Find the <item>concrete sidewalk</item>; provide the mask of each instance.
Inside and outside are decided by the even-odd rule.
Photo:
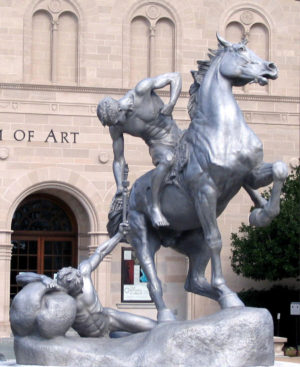
[[[15,357],[13,347],[13,338],[0,338],[0,365],[1,367],[12,366],[17,366],[21,367],[20,365],[16,365],[14,359],[15,361]],[[294,357],[276,356],[275,360],[276,360],[274,367],[300,367],[300,357]],[[4,356],[5,360],[1,360],[1,354]]]
[[[13,338],[0,338],[0,361],[4,358],[1,358],[1,353],[5,358],[6,360],[15,359],[15,356],[13,348]]]
[[[275,357],[275,360],[280,362],[291,363],[295,364],[300,367],[300,357],[293,357],[281,356],[279,357]]]

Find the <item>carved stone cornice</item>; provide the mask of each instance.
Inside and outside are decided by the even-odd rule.
[[[123,95],[129,90],[125,88],[107,88],[87,86],[80,86],[48,84],[40,84],[18,83],[0,83],[0,89],[8,89],[42,91],[62,92],[77,93],[85,93],[92,94],[109,95],[114,94],[119,95]],[[300,103],[300,97],[292,96],[269,95],[247,94],[235,94],[236,100],[255,101],[275,102],[290,103]],[[181,92],[181,98],[189,98],[189,93],[185,91]],[[170,92],[164,91],[158,91],[158,94],[162,96],[168,96]]]
[[[41,91],[63,92],[76,93],[100,94],[125,94],[129,89],[117,88],[104,88],[85,86],[75,86],[70,85],[68,86],[64,85],[48,84],[38,84],[16,83],[0,83],[0,89],[24,90]]]

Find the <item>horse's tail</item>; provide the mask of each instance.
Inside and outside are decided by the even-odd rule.
[[[121,196],[115,196],[112,201],[112,202],[108,216],[107,230],[110,238],[112,238],[118,231],[120,225],[123,221],[123,200]],[[127,203],[126,213],[126,217],[127,217],[128,211],[128,205]]]

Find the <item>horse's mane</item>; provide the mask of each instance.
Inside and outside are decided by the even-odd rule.
[[[224,51],[224,47],[223,46],[219,44],[219,46],[217,50],[209,49],[209,53],[207,54],[209,58],[208,60],[198,60],[197,62],[198,66],[198,70],[192,70],[191,73],[194,81],[191,85],[189,91],[190,96],[188,104],[188,111],[191,119],[193,119],[194,113],[194,109],[197,103],[197,92],[209,68],[214,60]]]

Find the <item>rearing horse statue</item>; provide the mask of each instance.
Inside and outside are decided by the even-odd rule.
[[[192,87],[192,96],[190,107],[191,124],[181,139],[179,149],[184,146],[188,154],[187,162],[176,171],[176,184],[169,181],[164,186],[161,197],[162,210],[170,225],[167,229],[155,229],[151,222],[152,197],[150,188],[152,171],[145,174],[134,183],[129,200],[128,219],[130,227],[129,240],[134,248],[149,281],[148,286],[152,298],[157,308],[159,321],[173,320],[174,316],[164,303],[161,284],[155,268],[154,255],[161,245],[168,246],[189,257],[189,269],[185,285],[187,291],[209,297],[217,301],[222,308],[239,307],[244,306],[236,294],[227,287],[222,272],[220,253],[222,246],[221,234],[218,228],[217,218],[224,210],[229,202],[242,187],[247,190],[256,207],[250,216],[250,224],[258,226],[267,225],[279,212],[279,202],[282,185],[288,173],[286,165],[282,162],[272,164],[263,162],[263,147],[261,142],[247,124],[232,92],[232,86],[243,86],[249,83],[257,82],[261,85],[267,84],[269,79],[277,79],[277,68],[275,64],[261,59],[246,47],[246,42],[230,43],[217,35],[219,46],[216,51],[210,50],[210,61],[199,61],[199,70],[193,74],[195,81]],[[269,201],[264,200],[255,190],[273,182],[272,194]],[[204,271],[211,259],[212,270],[211,283],[206,279]]]

